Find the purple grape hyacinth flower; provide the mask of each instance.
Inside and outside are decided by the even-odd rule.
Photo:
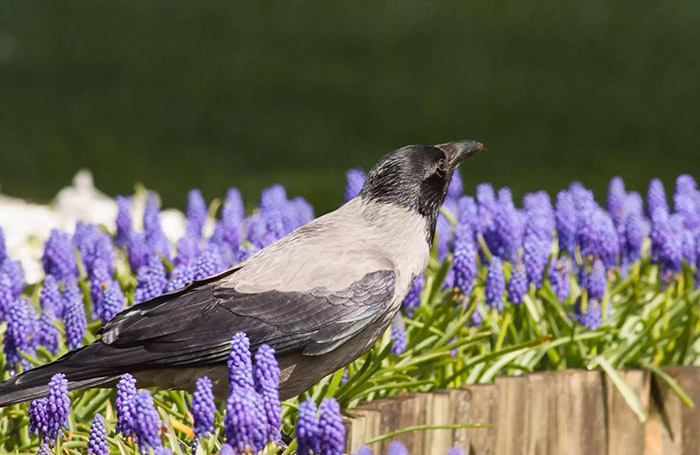
[[[366,176],[364,170],[360,168],[355,168],[347,171],[346,176],[346,180],[347,180],[344,197],[344,201],[347,202],[356,197],[360,192],[365,181]]]
[[[133,231],[130,235],[127,244],[127,251],[128,259],[132,272],[137,272],[142,267],[146,265],[152,253],[152,251],[148,243],[144,233]]]
[[[466,298],[470,297],[472,292],[473,282],[477,275],[477,267],[476,258],[477,254],[472,231],[468,223],[460,221],[456,229],[454,245],[454,257],[452,267],[454,271],[454,285],[457,291]]]
[[[40,305],[42,309],[49,306],[53,309],[55,316],[60,318],[63,314],[64,300],[59,291],[58,283],[53,275],[46,275],[43,281],[40,296]]]
[[[670,212],[667,198],[663,183],[658,179],[655,178],[650,181],[647,194],[647,208],[649,217],[653,219],[656,215],[657,211],[664,215],[668,215]]]
[[[214,275],[226,269],[226,265],[223,260],[220,253],[219,246],[213,243],[209,243],[196,261],[192,264],[192,275],[195,280],[200,280]]]
[[[55,316],[51,303],[45,303],[44,307],[42,308],[40,317],[36,324],[37,329],[35,333],[33,341],[36,346],[42,346],[48,349],[52,354],[56,354],[58,352],[61,335],[58,329],[54,324]]]
[[[53,455],[52,451],[48,445],[44,443],[40,445],[38,450],[37,455]]]
[[[569,255],[573,255],[576,243],[576,226],[577,214],[572,195],[565,190],[558,193],[556,201],[556,206],[555,217],[560,249],[569,253]]]
[[[228,369],[230,385],[230,390],[232,393],[234,385],[244,388],[254,388],[253,373],[250,348],[250,341],[246,334],[241,331],[233,335],[232,340],[231,347],[228,359]]]
[[[208,214],[206,202],[200,190],[198,189],[193,189],[188,192],[188,200],[186,210],[187,225],[188,229],[200,236]]]
[[[20,299],[15,299],[10,305],[8,313],[7,324],[4,337],[4,349],[6,357],[6,370],[15,369],[17,365],[21,365],[23,369],[27,369],[31,366],[25,359],[20,356],[20,352],[31,354],[33,353],[32,344],[32,336],[35,330],[35,324],[36,316],[33,308],[27,299],[22,298]]]
[[[562,302],[569,298],[570,292],[569,265],[568,261],[564,259],[559,259],[555,261],[553,260],[550,266],[548,277],[551,286],[559,301]]]
[[[141,454],[147,454],[150,448],[156,450],[162,448],[162,441],[159,432],[161,424],[157,410],[155,408],[152,395],[147,391],[141,391],[136,394],[130,402],[133,414],[133,432],[136,437]]]
[[[73,280],[66,283],[66,287],[64,291],[64,316],[66,343],[70,349],[76,349],[82,345],[85,334],[87,323],[84,307],[82,294],[78,286],[77,282]]]
[[[0,321],[6,321],[9,316],[9,311],[10,307],[16,298],[12,289],[12,285],[11,280],[8,276],[0,274]]]
[[[204,376],[197,379],[192,400],[192,411],[194,422],[194,433],[196,438],[203,435],[206,435],[214,431],[214,427],[216,407],[213,394],[212,383],[208,377]]]
[[[647,235],[647,224],[640,214],[636,213],[632,213],[625,219],[624,230],[624,246],[621,250],[625,264],[630,264],[642,258],[642,249],[644,241]]]
[[[137,281],[136,288],[134,292],[134,303],[140,303],[154,298],[162,294],[167,284],[166,272],[161,259],[157,255],[153,255],[148,259],[148,263],[140,268],[137,275]]]
[[[423,290],[425,281],[425,276],[421,274],[415,277],[411,287],[402,304],[402,308],[406,314],[410,315],[421,305],[420,296]]]
[[[345,427],[342,422],[339,405],[335,398],[331,398],[323,400],[320,406],[319,429],[319,435],[320,439],[319,444],[320,452],[325,455],[342,455],[344,451],[345,441]]]
[[[580,217],[577,232],[577,239],[581,248],[581,255],[592,259],[598,257],[602,260],[603,264],[609,269],[616,265],[619,251],[619,237],[612,220],[606,212],[599,208],[593,210],[585,215]]]
[[[196,260],[200,253],[200,246],[201,234],[195,231],[189,225],[186,229],[185,234],[177,242],[176,246],[177,254],[175,258],[175,265],[178,266],[188,265]]]
[[[485,284],[486,303],[489,307],[497,309],[499,311],[503,310],[503,296],[506,288],[502,262],[499,258],[493,257],[490,262]]]
[[[48,385],[49,389],[48,395],[45,399],[46,425],[46,431],[44,435],[45,441],[54,440],[64,429],[68,430],[68,416],[70,412],[70,405],[71,401],[68,392],[68,381],[63,373],[58,373],[53,375]]]
[[[89,455],[109,455],[109,446],[106,438],[107,434],[107,430],[104,418],[99,413],[94,416],[90,429],[87,450]]]
[[[525,232],[523,254],[523,259],[529,282],[534,283],[537,288],[541,288],[546,266],[551,253],[551,242],[541,236],[545,233],[537,227],[537,222],[529,222]]]
[[[256,409],[259,397],[252,387],[242,387],[234,383],[227,402],[226,413],[224,419],[224,428],[228,443],[241,453],[256,453],[261,450],[267,439],[267,423],[260,409]]]
[[[296,427],[297,443],[298,448],[297,453],[300,455],[312,455],[317,453],[320,449],[320,427],[316,405],[312,400],[309,399],[299,404],[298,413],[298,422]]]
[[[392,322],[391,329],[391,335],[393,342],[391,349],[391,354],[399,355],[405,352],[407,345],[407,336],[403,319],[400,313],[397,313],[394,317]]]
[[[7,255],[7,251],[4,233],[4,232],[1,226],[0,229],[0,263],[1,263],[6,259]]]
[[[529,283],[525,267],[523,263],[519,260],[513,264],[507,291],[508,293],[508,300],[515,304],[519,304],[523,303],[525,295],[527,294]]]
[[[124,246],[128,243],[132,230],[131,198],[119,195],[115,197],[118,208],[118,211],[116,217],[116,227],[115,244],[118,246]]]
[[[170,280],[166,286],[164,291],[169,292],[183,288],[190,282],[194,281],[194,270],[192,264],[187,266],[181,266],[175,267],[172,271],[170,276]]]
[[[581,299],[578,300],[574,308],[574,317],[577,323],[583,327],[593,330],[598,329],[602,322],[602,309],[599,302],[596,300],[589,300],[585,312],[583,312]]]
[[[624,182],[622,178],[618,176],[611,178],[608,186],[607,203],[607,209],[615,224],[618,225],[622,223],[624,219],[624,208],[626,196],[627,195]]]
[[[407,449],[404,444],[398,441],[392,441],[388,449],[387,454],[388,455],[409,455],[409,453]]]
[[[454,172],[448,188],[446,197],[452,199],[456,200],[460,198],[463,194],[463,183],[459,168],[456,168]]]
[[[493,215],[495,234],[498,239],[494,242],[496,249],[491,252],[505,260],[513,260],[517,255],[519,250],[522,245],[523,235],[523,227],[521,221],[520,215],[514,205],[508,188],[502,188],[499,192],[499,202],[502,198],[503,201],[499,203]],[[506,195],[501,197],[502,193]]]
[[[269,442],[274,442],[280,439],[281,417],[281,406],[279,394],[280,374],[279,366],[275,356],[275,349],[263,343],[255,354],[255,365],[253,371],[255,390],[262,399],[264,411],[267,422],[267,436]]]
[[[591,267],[587,282],[587,288],[589,300],[594,299],[600,301],[606,293],[607,285],[607,281],[605,269],[602,262],[599,260],[595,260]]]
[[[29,430],[37,435],[41,434],[43,441],[48,441],[48,417],[46,409],[46,398],[42,398],[31,402],[28,408],[29,426]]]
[[[127,436],[134,433],[134,413],[131,404],[131,402],[137,393],[135,377],[127,373],[122,376],[117,385],[116,399],[115,404],[117,420],[116,427],[116,433],[121,433]]]
[[[45,273],[54,275],[57,279],[62,280],[73,279],[78,276],[78,270],[74,251],[70,236],[66,233],[52,228],[49,238],[46,242],[44,252],[42,256],[42,263]]]
[[[154,193],[149,193],[146,199],[146,203],[143,218],[144,232],[147,243],[152,251],[161,256],[170,259],[170,246],[162,228],[160,217],[160,209],[157,197]]]
[[[123,310],[126,304],[126,298],[117,280],[110,280],[105,286],[103,292],[103,300],[100,313],[98,315],[101,319],[103,325],[110,321],[114,316]]]

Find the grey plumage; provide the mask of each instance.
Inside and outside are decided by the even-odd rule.
[[[141,385],[193,390],[196,378],[206,374],[213,380],[217,396],[224,397],[228,387],[226,363],[232,335],[240,331],[248,333],[253,351],[263,343],[274,347],[282,370],[280,394],[284,400],[304,391],[321,378],[354,360],[368,350],[387,328],[416,276],[427,266],[436,217],[453,170],[441,174],[440,166],[454,154],[471,152],[482,147],[468,140],[455,149],[424,146],[427,150],[401,149],[386,156],[368,175],[368,181],[359,196],[338,209],[307,224],[231,269],[208,279],[192,283],[186,288],[134,306],[122,312],[105,326],[100,340],[66,355],[55,362],[29,371],[0,385],[0,406],[36,398],[46,393],[48,380],[56,372],[66,373],[70,389],[112,385],[121,374],[131,372]],[[440,181],[429,181],[435,173],[440,174]]]

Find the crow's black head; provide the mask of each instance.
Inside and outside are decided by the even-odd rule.
[[[380,202],[396,204],[416,211],[428,219],[431,239],[434,233],[436,219],[447,192],[450,181],[455,170],[461,162],[484,148],[480,142],[466,140],[432,146],[422,145],[414,145],[403,147],[384,156],[370,171],[359,195],[365,199]]]

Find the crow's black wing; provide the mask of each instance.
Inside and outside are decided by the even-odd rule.
[[[162,296],[135,306],[119,314],[105,326],[101,341],[110,349],[102,349],[106,358],[101,368],[120,370],[127,365],[131,369],[177,366],[192,366],[222,362],[227,358],[232,335],[237,332],[245,332],[250,339],[252,351],[263,343],[274,347],[279,354],[301,352],[305,355],[320,355],[330,352],[363,330],[385,312],[394,295],[395,275],[394,271],[380,270],[366,275],[346,288],[336,291],[318,288],[305,292],[289,292],[271,291],[252,294],[240,293],[231,288],[217,285],[218,280],[203,281],[179,292]]]

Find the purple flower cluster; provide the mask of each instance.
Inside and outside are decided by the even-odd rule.
[[[195,389],[192,399],[192,411],[194,422],[194,432],[196,437],[208,434],[214,430],[214,424],[216,408],[212,387],[212,382],[207,376],[199,378],[196,382]]]
[[[127,373],[122,376],[117,385],[116,399],[115,404],[117,419],[116,432],[121,433],[128,436],[134,433],[134,412],[131,405],[132,400],[137,395],[136,381],[132,375]]]
[[[340,455],[344,454],[345,438],[345,428],[342,422],[339,405],[335,398],[323,400],[318,411],[314,402],[309,399],[299,404],[298,420],[296,428],[297,438],[297,454],[302,455]]]
[[[233,338],[228,362],[230,391],[227,403],[224,427],[228,443],[239,452],[251,451],[258,452],[269,442],[274,442],[279,440],[281,420],[281,406],[278,392],[280,377],[280,371],[272,348],[265,345],[260,346],[255,356],[255,366],[252,365],[250,346],[250,341],[244,333],[236,333]]]
[[[68,416],[70,412],[70,399],[68,393],[68,382],[64,374],[58,373],[53,376],[49,382],[49,389],[48,396],[42,399],[33,401],[30,405],[29,412],[31,430],[42,435],[44,442],[54,441],[63,429],[68,429]]]
[[[107,430],[104,418],[99,413],[94,416],[89,432],[88,449],[88,455],[109,455],[109,450],[108,443],[106,438],[107,434]]]
[[[390,351],[394,354],[399,355],[405,352],[407,347],[407,336],[403,319],[401,315],[397,313],[394,317],[391,327],[391,335],[393,342],[393,344]]]

